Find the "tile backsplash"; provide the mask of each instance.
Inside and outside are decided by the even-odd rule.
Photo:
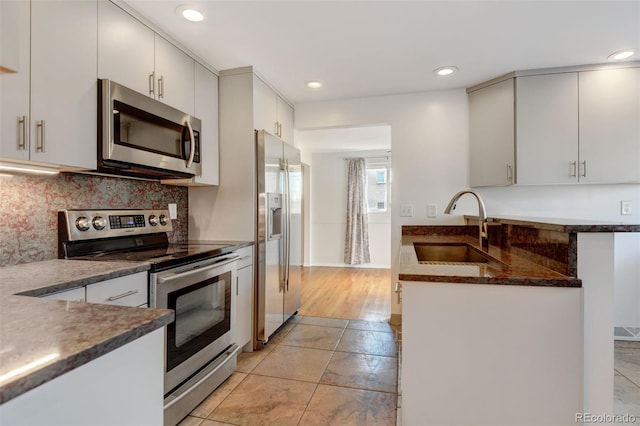
[[[103,209],[135,208],[148,209],[167,208],[168,203],[176,203],[178,207],[178,219],[173,221],[173,231],[168,235],[171,242],[188,240],[188,189],[184,187],[168,186],[156,182],[109,177],[66,173],[46,177],[26,175],[0,175],[0,266],[5,266],[57,258],[57,210],[82,208],[89,209]]]

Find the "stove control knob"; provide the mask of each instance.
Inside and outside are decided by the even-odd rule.
[[[159,220],[161,225],[165,226],[166,224],[167,226],[168,221],[167,217],[164,215],[160,215]]]
[[[93,218],[92,222],[93,226],[96,230],[100,230],[104,229],[107,225],[107,220],[101,216],[97,216]]]
[[[75,224],[77,229],[81,231],[86,231],[90,229],[91,222],[90,221],[87,217],[81,216],[76,219]]]
[[[157,226],[158,222],[158,218],[154,215],[150,215],[148,221],[149,219],[149,224],[152,226]]]

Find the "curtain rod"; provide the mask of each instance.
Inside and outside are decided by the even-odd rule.
[[[363,158],[366,160],[379,159],[390,160],[391,158],[391,156],[380,156],[378,157],[343,157],[343,160],[349,160],[354,159]]]

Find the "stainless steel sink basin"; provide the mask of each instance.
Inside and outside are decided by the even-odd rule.
[[[479,250],[474,248],[467,244],[463,243],[413,243],[419,263],[488,263],[493,261],[488,257]]]

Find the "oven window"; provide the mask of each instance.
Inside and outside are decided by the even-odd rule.
[[[131,106],[114,100],[114,140],[116,144],[180,159],[188,159],[190,150],[190,137],[186,127]],[[194,137],[196,141],[196,153],[199,161],[199,135],[194,130]]]
[[[221,275],[211,278],[175,292],[169,293],[168,307],[175,310],[175,321],[167,327],[167,371],[169,371],[226,333],[231,330],[231,272],[227,272]]]

